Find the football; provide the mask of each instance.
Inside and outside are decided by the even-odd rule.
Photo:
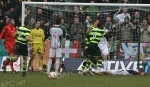
[[[49,78],[52,79],[58,78],[57,77],[57,73],[55,72],[50,72],[49,74]]]

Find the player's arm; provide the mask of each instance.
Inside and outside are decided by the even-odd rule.
[[[33,30],[30,31],[30,33],[29,33],[29,37],[27,37],[27,39],[30,38],[32,41],[29,41],[29,44],[32,45],[33,42]],[[28,36],[28,35],[27,36]]]
[[[30,42],[34,41],[30,38],[29,34],[28,36],[25,36],[25,39],[28,41],[32,41]]]
[[[31,34],[30,30],[27,30],[25,33],[25,38],[29,43],[29,41],[32,42],[33,41],[30,36],[30,32]]]
[[[33,40],[33,30],[31,30],[30,33],[30,35],[29,35],[32,40]]]
[[[63,33],[62,29],[59,29],[59,34],[60,36],[64,34]]]
[[[45,34],[44,36],[44,30],[42,33],[42,39],[44,43]]]
[[[91,29],[89,27],[86,32],[87,35]]]

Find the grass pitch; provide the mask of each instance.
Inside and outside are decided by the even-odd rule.
[[[109,75],[97,76],[99,75],[92,76],[88,75],[85,77],[83,77],[79,75],[76,73],[63,73],[62,76],[59,77],[55,79],[50,79],[49,80],[48,75],[45,74],[40,72],[29,72],[27,77],[21,77],[21,73],[12,74],[9,72],[6,73],[0,72],[0,87],[150,87],[150,82],[149,84],[150,79],[150,75],[143,76],[137,75],[128,75],[124,76],[120,75]]]

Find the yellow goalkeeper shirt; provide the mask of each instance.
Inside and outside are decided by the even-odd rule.
[[[43,29],[40,28],[38,29],[35,28],[31,30],[30,34],[30,38],[32,38],[33,42],[32,40],[32,44],[43,44],[44,42],[44,37],[45,37]]]

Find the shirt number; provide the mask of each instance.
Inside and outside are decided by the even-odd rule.
[[[96,38],[96,32],[94,32],[93,37],[94,38]]]
[[[22,38],[22,34],[20,33],[18,37],[21,38]]]

